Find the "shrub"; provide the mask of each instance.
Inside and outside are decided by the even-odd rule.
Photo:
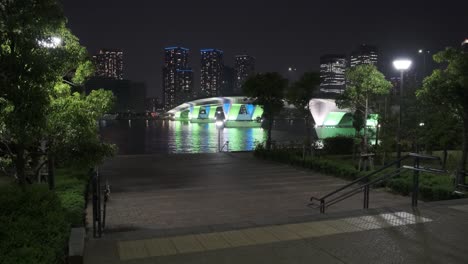
[[[57,194],[65,211],[67,221],[74,227],[79,227],[84,225],[85,194],[86,190],[87,181],[86,180],[87,174],[81,170],[62,169],[57,171],[57,182],[55,191]]]
[[[400,194],[405,195],[409,195],[411,191],[411,186],[408,180],[403,178],[395,178],[388,181],[387,186],[388,187],[392,190]]]
[[[22,190],[18,187],[10,185],[0,188],[0,207],[2,211],[0,215],[0,253],[1,251],[0,263],[11,263],[20,264],[24,263],[47,264],[63,262],[63,258],[68,238],[69,227],[59,199],[55,193],[48,191],[46,186],[37,185],[27,186]]]
[[[337,136],[335,137],[326,138],[323,140],[324,146],[324,151],[328,154],[336,154],[341,155],[348,154],[352,154],[354,145],[354,138],[345,136]]]
[[[304,159],[299,154],[287,149],[280,149],[268,151],[263,148],[256,148],[254,155],[261,158],[268,159],[290,164],[296,166],[302,167],[349,180],[354,180],[364,175],[354,168],[352,163],[341,157],[334,156],[333,159],[326,157],[307,157]],[[420,181],[419,192],[419,198],[428,201],[452,199],[459,197],[453,193],[454,189],[453,180],[447,175],[432,174],[426,173],[421,173],[419,177]],[[412,192],[413,184],[412,173],[407,173],[383,182],[377,186],[372,187],[386,187],[397,193],[404,195],[408,195]],[[395,169],[389,168],[374,176],[371,176],[371,180],[386,173],[391,173]]]

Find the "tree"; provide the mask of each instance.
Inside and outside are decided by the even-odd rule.
[[[288,101],[295,106],[300,115],[304,118],[306,126],[306,137],[304,142],[306,146],[310,147],[311,141],[311,120],[310,101],[315,93],[319,87],[320,83],[320,74],[316,72],[305,72],[302,76],[298,81],[292,84],[289,88],[286,96]]]
[[[10,151],[8,155],[12,158],[20,185],[24,185],[26,178],[26,169],[30,159],[37,155],[39,145],[46,138],[51,150],[55,138],[59,138],[61,132],[69,134],[81,129],[70,125],[60,127],[68,130],[51,133],[51,121],[47,118],[53,118],[56,105],[62,100],[68,101],[67,107],[79,101],[84,106],[76,108],[82,111],[90,111],[89,107],[85,107],[83,102],[87,99],[73,100],[78,98],[65,89],[64,79],[81,82],[90,74],[90,63],[87,59],[87,52],[79,43],[78,39],[66,28],[66,19],[62,11],[60,3],[56,0],[16,0],[14,1],[0,1],[0,111],[2,111],[0,141],[6,143],[0,147],[3,153],[6,148]],[[94,150],[89,148],[88,155]],[[83,112],[82,116],[87,114]]]
[[[10,145],[14,155],[13,157],[19,182],[24,185],[27,151],[33,148],[42,136],[45,125],[45,115],[49,101],[48,93],[57,80],[57,76],[62,73],[68,62],[62,59],[68,56],[69,50],[60,48],[52,49],[43,47],[52,44],[55,36],[59,36],[65,29],[65,18],[58,2],[54,0],[43,0],[39,1],[27,0],[2,1],[0,5],[0,41],[1,45],[0,54],[0,96],[13,108],[5,117],[5,124]]]
[[[87,96],[77,93],[79,92],[71,93],[69,86],[65,84],[57,90],[52,101],[47,120],[47,149],[49,160],[57,160],[60,164],[77,165],[89,168],[100,162],[103,157],[112,155],[114,150],[113,146],[100,141],[96,121],[105,113],[111,109],[114,99],[112,92],[103,90],[97,90],[93,91]]]
[[[47,123],[45,137],[47,144],[47,160],[49,164],[49,185],[52,190],[54,187],[54,167],[56,161],[61,164],[80,166],[90,168],[102,161],[104,157],[113,155],[115,151],[115,146],[100,141],[98,127],[96,123],[104,114],[111,110],[114,102],[114,97],[112,92],[103,90],[94,90],[89,95],[85,95],[84,91],[80,91],[73,92],[72,89],[78,87],[82,90],[85,81],[94,74],[94,66],[84,55],[73,72],[68,74],[67,79],[56,83],[50,97],[50,106],[47,115]],[[77,49],[85,49],[78,46]]]
[[[444,105],[439,104],[437,105],[430,105],[423,101],[418,102],[423,105],[421,113],[425,116],[421,120],[419,133],[420,141],[424,143],[427,151],[437,150],[442,149],[443,153],[443,164],[445,168],[447,162],[448,150],[456,147],[462,144],[460,135],[462,135],[462,121]],[[432,113],[429,115],[425,113]]]
[[[380,72],[377,69],[374,65],[359,65],[348,70],[346,74],[347,83],[347,87],[344,93],[338,98],[337,103],[338,107],[343,108],[350,108],[354,113],[355,121],[353,125],[357,130],[360,128],[364,128],[363,139],[363,152],[366,153],[368,144],[367,135],[367,128],[366,124],[369,114],[373,109],[373,104],[369,100],[378,95],[388,94],[392,86],[390,82],[386,80],[384,75]]]
[[[254,104],[262,106],[264,112],[263,116],[267,119],[268,123],[267,130],[268,130],[267,139],[267,149],[271,149],[271,145],[272,141],[271,137],[271,133],[275,116],[280,112],[284,105],[283,98],[285,89],[287,86],[288,81],[279,74],[277,73],[259,73],[249,78],[244,84],[243,90],[246,95],[254,99]]]
[[[449,48],[434,55],[434,61],[445,66],[441,69],[437,69],[429,76],[424,80],[422,88],[417,91],[417,98],[426,104],[434,106],[434,110],[445,109],[446,115],[452,115],[462,123],[462,154],[459,163],[459,173],[466,171],[467,158],[468,152],[468,53],[452,48]],[[458,177],[459,183],[465,182],[461,174]],[[449,130],[445,123],[443,126]]]

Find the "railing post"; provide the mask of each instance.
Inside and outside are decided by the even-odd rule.
[[[323,199],[321,200],[320,201],[320,213],[325,213],[325,204]]]
[[[369,207],[369,198],[370,192],[369,188],[370,189],[369,185],[365,185],[364,190],[364,206],[363,204],[364,209],[368,209]]]
[[[419,167],[419,158],[416,158],[415,161],[414,167],[415,169],[413,175],[413,186],[412,201],[412,205],[413,207],[417,207],[418,206],[418,202],[419,184],[419,170],[417,170]]]
[[[96,238],[100,238],[102,235],[102,218],[101,203],[101,199],[100,180],[99,173],[96,169],[93,173],[92,181],[93,201],[93,236]]]
[[[92,197],[93,221],[93,237],[97,238],[96,229],[96,224],[97,218],[98,216],[96,211],[97,207],[96,205],[97,201],[96,186],[96,176],[95,171],[92,171],[91,174],[91,181]]]
[[[99,213],[98,220],[98,236],[101,237],[102,235],[102,218],[101,199],[101,188],[99,171],[97,170],[96,169],[97,181],[97,187],[96,185],[97,191],[97,199],[98,215]]]

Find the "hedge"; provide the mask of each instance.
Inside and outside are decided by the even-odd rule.
[[[293,150],[285,149],[277,149],[269,151],[260,146],[255,149],[254,156],[261,158],[291,164],[291,165],[309,169],[349,180],[354,180],[364,175],[364,174],[357,171],[353,164],[342,160],[327,159],[325,156],[317,157],[306,157],[304,160],[301,155]],[[454,194],[454,185],[451,178],[447,175],[442,175],[422,173],[420,177],[419,195],[420,199],[427,201],[431,201],[452,199],[461,198],[456,194]],[[396,193],[403,195],[409,195],[412,191],[412,174],[406,173],[386,181],[375,187],[385,187]],[[389,173],[392,169],[387,170]],[[380,174],[375,177],[382,175]]]
[[[63,168],[57,170],[57,182],[55,191],[60,199],[65,211],[68,222],[74,227],[79,227],[84,226],[84,221],[85,197],[87,189],[88,177],[88,173],[86,170],[75,168]]]
[[[288,150],[279,150],[267,151],[263,149],[257,149],[254,151],[254,155],[261,158],[282,162],[288,163],[295,166],[298,166],[313,170],[327,174],[331,174],[338,177],[350,180],[358,179],[359,173],[352,165],[338,161],[330,160],[320,157],[307,157],[304,159],[296,153],[292,152]]]
[[[0,259],[0,264],[27,264],[31,263],[40,264],[44,264],[63,263],[69,232],[69,225],[59,199],[55,193],[48,190],[46,186],[42,185],[31,185],[22,190],[17,186],[7,186],[0,188],[0,205],[1,211],[0,218],[0,250],[1,254]]]
[[[84,226],[85,195],[87,183],[87,173],[81,170],[59,169],[56,174],[56,191],[49,191],[47,185],[42,184],[26,185],[23,191],[18,185],[8,184],[0,188],[0,264],[14,263],[19,264],[33,263],[42,264],[65,263],[66,249],[71,226]]]
[[[324,147],[324,151],[328,154],[352,154],[354,145],[355,145],[355,140],[353,137],[345,136],[337,136],[333,137],[330,137],[323,140]]]

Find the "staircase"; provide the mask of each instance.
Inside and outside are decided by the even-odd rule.
[[[405,171],[412,169],[413,173],[412,206],[417,208],[419,188],[419,172],[436,173],[446,173],[446,170],[424,167],[420,166],[420,161],[427,160],[435,160],[440,162],[440,158],[435,156],[423,155],[416,153],[409,153],[409,154],[377,170],[376,170],[369,174],[359,178],[350,183],[335,190],[321,197],[311,197],[309,201],[313,202],[308,206],[320,209],[320,213],[325,213],[326,208],[338,203],[362,192],[363,194],[363,209],[369,209],[370,192],[370,188],[394,177],[398,176]],[[409,159],[414,159],[414,166],[405,166],[397,167],[389,172],[387,170]]]

